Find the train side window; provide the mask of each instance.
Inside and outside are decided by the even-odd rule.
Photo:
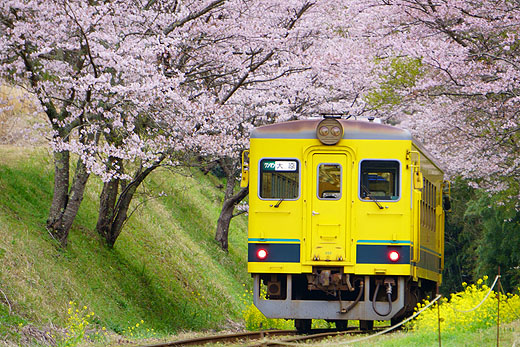
[[[284,199],[293,200],[299,198],[299,163],[297,160],[277,159],[262,159],[260,162],[260,169],[259,194],[261,199]]]
[[[341,185],[342,169],[340,164],[320,164],[318,167],[318,182],[317,189],[318,187],[317,195],[319,199],[326,200],[339,200],[341,197]]]
[[[398,200],[400,192],[400,162],[393,160],[362,160],[360,167],[360,198],[369,200],[372,197],[378,200]]]

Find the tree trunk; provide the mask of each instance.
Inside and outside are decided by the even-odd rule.
[[[121,182],[119,179],[110,181],[104,184],[102,192],[100,196],[100,207],[96,229],[98,233],[104,237],[109,247],[113,247],[122,230],[125,223],[128,218],[128,211],[134,195],[140,185],[149,174],[158,167],[168,154],[164,154],[150,167],[144,170],[140,167],[135,174],[131,182],[127,185],[119,192],[118,186]]]
[[[83,198],[86,185],[89,175],[83,162],[79,158],[78,160],[72,184],[69,190],[69,165],[70,153],[66,152],[54,152],[55,167],[54,188],[53,198],[47,221],[47,228],[53,237],[59,242],[62,247],[66,247],[70,229],[76,216]]]
[[[138,187],[143,180],[139,181],[135,179],[131,182],[119,193],[118,187],[120,183],[120,179],[114,179],[104,184],[102,192],[100,196],[100,205],[98,219],[96,229],[99,234],[104,237],[106,242],[109,247],[113,247],[122,230],[123,225],[127,218],[127,213],[132,199]]]
[[[54,188],[53,197],[47,221],[47,228],[52,236],[62,245],[65,238],[66,239],[62,225],[63,214],[66,208],[68,200],[69,174],[69,158],[70,156],[68,151],[62,152],[53,152],[55,169],[54,180]]]
[[[96,229],[99,234],[107,240],[110,239],[112,221],[115,213],[115,206],[117,199],[118,193],[118,189],[120,181],[119,179],[115,179],[108,182],[105,182],[100,196],[100,204]]]
[[[120,195],[117,202],[115,211],[115,215],[112,221],[109,238],[107,238],[107,242],[110,247],[113,247],[122,230],[123,227],[128,217],[128,212],[130,204],[137,189],[144,179],[144,176],[143,179],[139,181],[134,180]]]
[[[233,194],[237,179],[237,172],[235,163],[230,159],[224,159],[219,162],[226,174],[227,180],[224,200],[220,215],[218,219],[215,237],[215,240],[220,243],[222,249],[227,252],[228,250],[228,238],[230,221],[234,216],[233,214],[235,206],[247,196],[248,192],[248,188],[242,188],[235,194]]]

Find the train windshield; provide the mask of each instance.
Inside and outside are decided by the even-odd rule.
[[[298,198],[299,194],[299,164],[297,160],[279,159],[262,159],[260,162],[260,198],[265,199],[284,199],[293,200]]]
[[[368,199],[375,198],[378,200],[398,200],[400,191],[399,188],[399,181],[400,165],[398,161],[388,160],[365,160],[361,162],[360,173],[360,195],[362,199]]]

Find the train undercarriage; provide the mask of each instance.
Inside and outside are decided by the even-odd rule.
[[[416,282],[407,276],[389,276],[359,275],[343,273],[342,268],[315,268],[312,274],[253,274],[254,282],[254,302],[257,307],[266,317],[275,318],[294,319],[296,328],[301,331],[310,330],[312,319],[322,319],[336,323],[337,329],[346,329],[348,320],[359,320],[361,329],[372,330],[374,320],[391,320],[392,323],[396,323],[411,315],[418,302],[435,293],[437,285],[433,282],[424,280]]]

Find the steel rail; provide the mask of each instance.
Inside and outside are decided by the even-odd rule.
[[[276,336],[293,335],[297,334],[297,330],[267,330],[263,331],[216,335],[187,339],[173,341],[150,345],[142,346],[143,347],[161,347],[180,346],[199,345],[203,345],[208,343],[225,342],[238,342],[244,340],[260,340],[270,336]]]
[[[351,330],[347,330],[339,331],[335,330],[319,329],[315,330],[320,332],[308,335],[301,335],[284,339],[274,340],[268,340],[264,338],[260,341],[245,345],[245,346],[249,347],[272,346],[284,346],[293,345],[303,341],[322,340],[329,337],[348,335],[369,334],[376,333],[384,328],[376,328],[372,331],[361,330],[354,328]]]
[[[345,330],[341,331],[325,329],[315,329],[311,330],[311,334],[303,335],[295,330],[269,330],[252,332],[225,334],[200,337],[166,342],[150,345],[145,345],[141,347],[159,347],[204,345],[210,343],[241,343],[241,345],[249,347],[266,346],[286,346],[290,344],[304,341],[321,340],[331,336],[337,336],[349,334],[366,334],[371,332],[364,330],[359,330],[355,328]],[[295,335],[298,336],[279,339],[268,339],[277,336],[290,336]],[[376,328],[375,333],[383,328]]]

